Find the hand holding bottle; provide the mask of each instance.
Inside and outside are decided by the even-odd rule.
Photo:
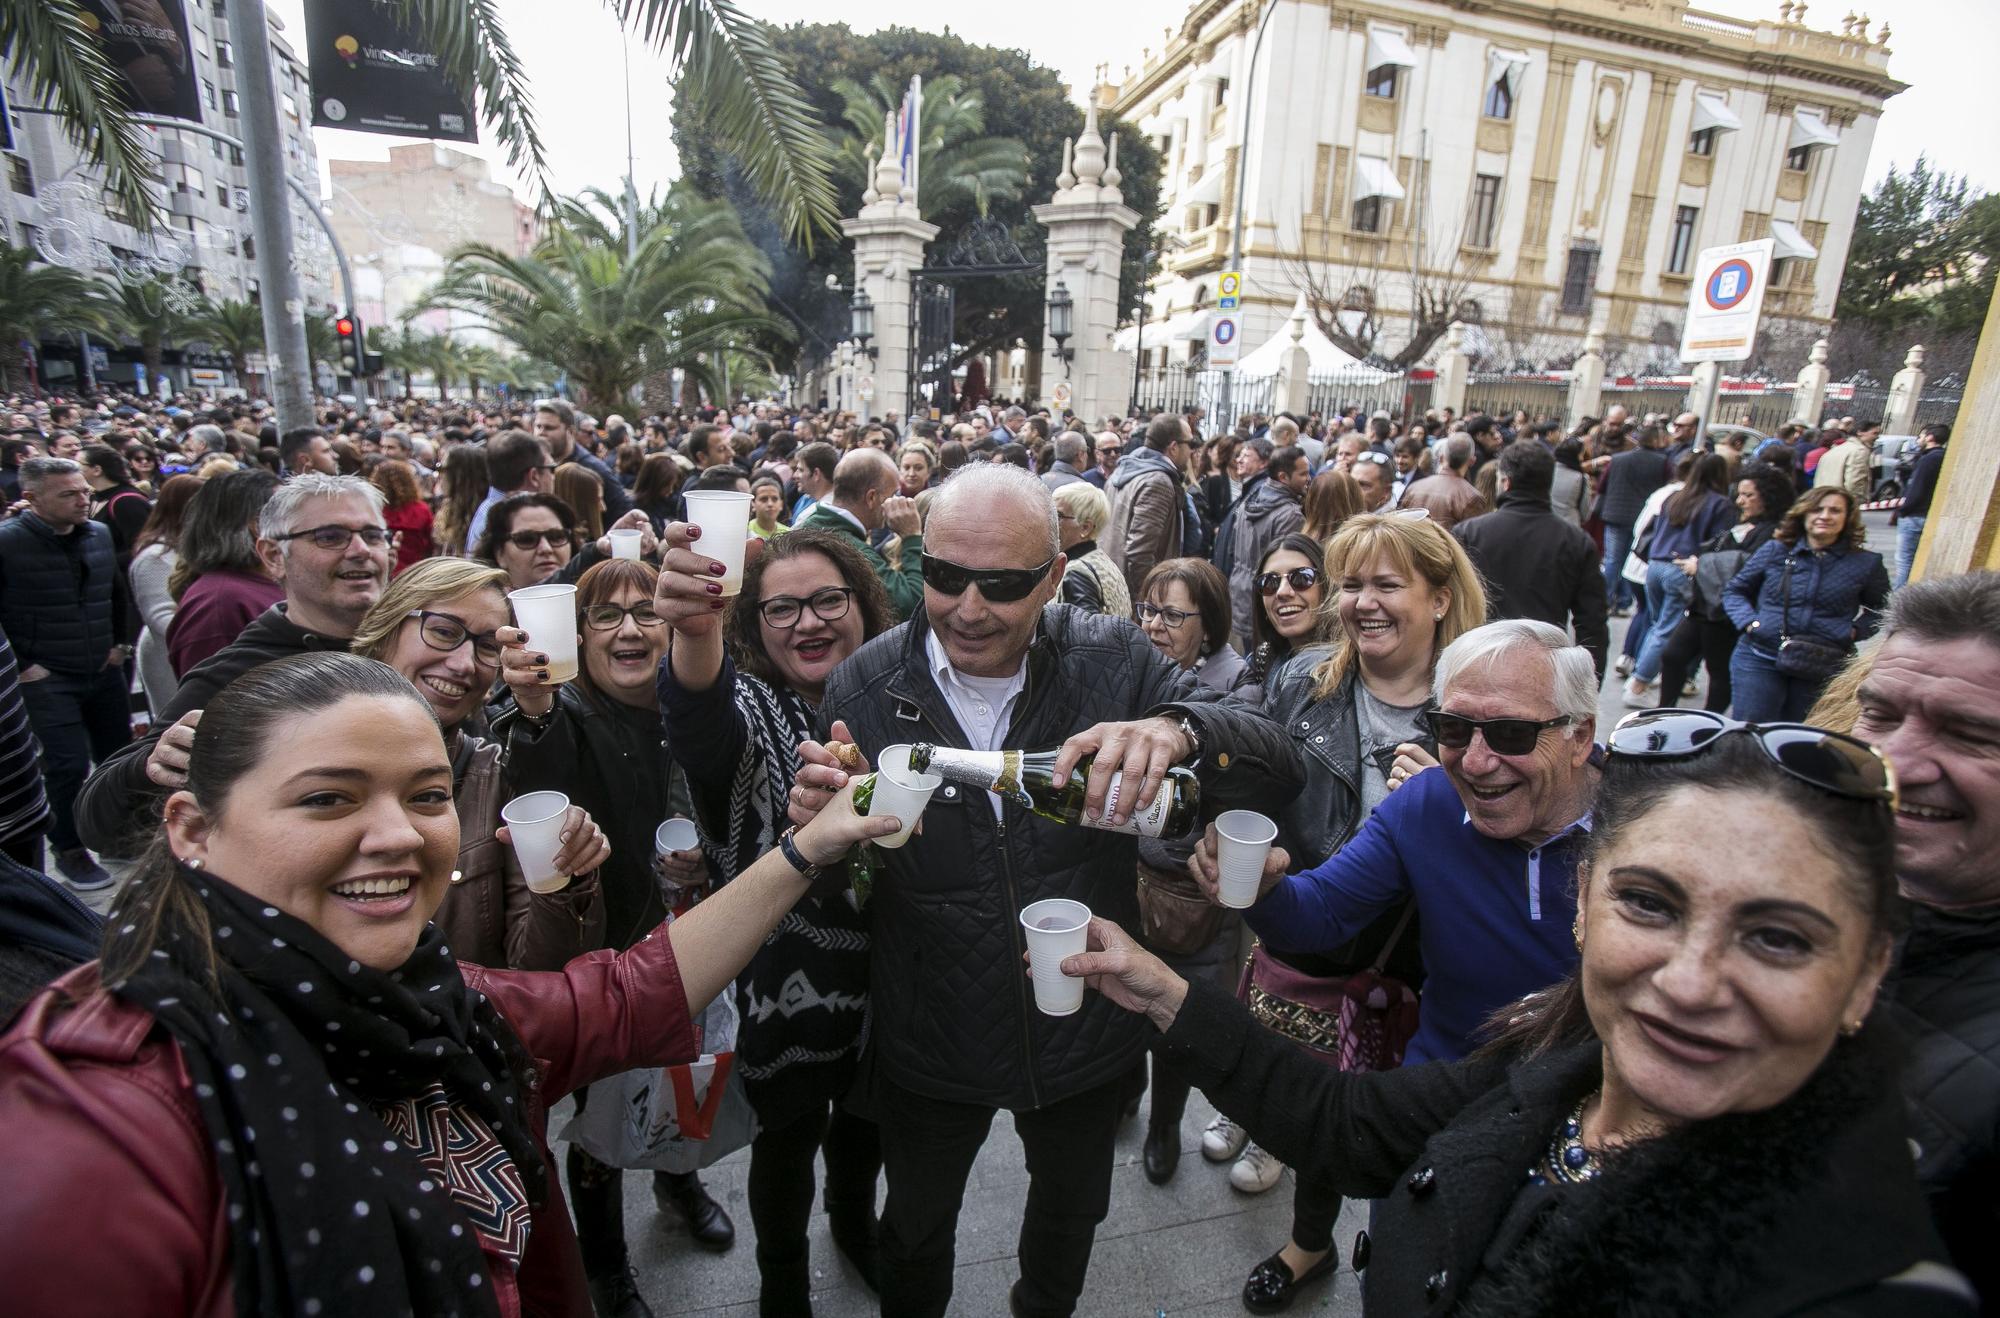
[[[1055,766],[1055,783],[1062,785],[1082,758],[1093,758],[1086,781],[1084,809],[1089,816],[1107,816],[1106,801],[1114,774],[1121,777],[1121,791],[1108,814],[1108,823],[1121,826],[1134,814],[1150,807],[1171,767],[1194,752],[1189,737],[1174,720],[1162,717],[1126,722],[1103,722],[1069,738],[1059,749]],[[1126,789],[1136,783],[1136,795]]]

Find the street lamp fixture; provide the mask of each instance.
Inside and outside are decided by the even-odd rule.
[[[850,335],[859,345],[859,351],[866,353],[871,361],[876,360],[880,350],[872,347],[874,306],[864,289],[857,287],[849,304],[850,314]]]
[[[1067,342],[1073,335],[1074,303],[1065,283],[1059,278],[1049,297],[1046,310],[1048,335],[1056,344],[1055,355],[1068,367],[1073,360],[1074,350],[1066,347]]]

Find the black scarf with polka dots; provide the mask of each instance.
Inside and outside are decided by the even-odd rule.
[[[182,869],[175,881],[189,885],[207,912],[220,972],[220,999],[207,975],[207,950],[186,930],[166,935],[145,968],[114,991],[151,1011],[179,1043],[216,1156],[230,1230],[236,1309],[240,1315],[491,1314],[499,1312],[476,1231],[411,1149],[393,1137],[373,1109],[442,1084],[456,1106],[484,1121],[510,1155],[532,1204],[541,1205],[547,1192],[545,1167],[529,1123],[528,1058],[516,1034],[483,995],[468,988],[436,925],[428,927],[408,962],[392,973],[365,968],[309,926],[207,873]]]

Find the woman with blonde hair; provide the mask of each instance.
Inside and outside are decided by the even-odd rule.
[[[1486,599],[1478,574],[1460,543],[1434,520],[1413,511],[1354,515],[1326,545],[1327,609],[1339,623],[1327,643],[1299,651],[1266,679],[1264,709],[1296,741],[1306,767],[1306,787],[1275,813],[1285,851],[1318,864],[1338,851],[1397,783],[1436,762],[1425,720],[1437,656],[1458,637],[1486,622]],[[1406,904],[1386,912],[1347,944],[1317,956],[1279,956],[1260,946],[1251,953],[1252,1006],[1296,1040],[1305,1031],[1322,1040],[1340,1040],[1339,987],[1362,970],[1377,970],[1413,990],[1423,975],[1413,911]],[[1297,1288],[1336,1266],[1331,1237],[1342,1199],[1323,1178],[1301,1175],[1296,1180],[1292,1234],[1282,1249],[1253,1268],[1242,1295],[1251,1312],[1276,1312],[1289,1305]],[[1218,1117],[1204,1137],[1204,1153],[1218,1161],[1244,1149],[1230,1179],[1237,1188],[1256,1193],[1276,1183],[1282,1166],[1225,1118]],[[1326,1062],[1332,1054],[1308,1048]]]
[[[456,954],[479,965],[550,971],[601,944],[604,913],[595,872],[610,853],[602,833],[585,810],[572,806],[564,825],[565,845],[556,858],[559,871],[577,876],[556,893],[538,894],[529,890],[498,812],[512,794],[502,777],[502,745],[466,730],[501,670],[501,650],[517,633],[509,624],[506,572],[476,561],[441,557],[423,560],[393,579],[359,625],[350,647],[355,654],[386,663],[406,677],[430,706],[443,733],[453,775],[452,805],[459,821],[459,848],[453,880],[435,919]]]
[[[586,541],[593,542],[604,536],[604,507],[602,486],[592,472],[578,463],[570,462],[559,465],[553,474],[553,493],[567,504],[576,514],[578,530]]]
[[[1133,605],[1123,572],[1097,544],[1096,538],[1109,520],[1109,502],[1102,491],[1085,481],[1074,481],[1055,491],[1053,497],[1057,512],[1060,547],[1068,560],[1061,586],[1060,600],[1092,612],[1132,617]]]

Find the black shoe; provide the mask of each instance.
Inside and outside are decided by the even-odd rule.
[[[55,867],[75,892],[101,892],[113,886],[116,880],[97,863],[87,849],[81,847],[55,853]]]
[[[1248,1311],[1258,1314],[1280,1313],[1290,1306],[1300,1288],[1333,1271],[1338,1265],[1337,1253],[1330,1250],[1301,1277],[1293,1278],[1289,1268],[1282,1260],[1282,1252],[1273,1255],[1255,1267],[1246,1282],[1242,1294],[1243,1305]]]
[[[879,1269],[880,1259],[879,1222],[871,1212],[863,1218],[844,1214],[837,1216],[829,1212],[828,1220],[829,1230],[836,1246],[854,1268],[871,1293],[879,1294]]]
[[[686,1176],[655,1176],[654,1195],[657,1207],[663,1215],[677,1216],[683,1221],[697,1245],[713,1252],[725,1252],[734,1245],[735,1229],[726,1211],[703,1188],[697,1176],[690,1174]]]
[[[601,1275],[587,1275],[587,1284],[597,1318],[654,1318],[653,1313],[638,1289],[634,1270],[628,1265],[614,1272]]]
[[[1153,1185],[1163,1185],[1173,1178],[1181,1152],[1178,1125],[1169,1127],[1149,1126],[1143,1146],[1143,1164],[1146,1177]]]

